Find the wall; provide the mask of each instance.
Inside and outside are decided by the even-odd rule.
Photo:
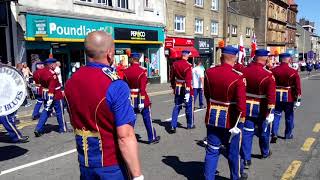
[[[311,33],[305,30],[301,25],[297,23],[297,33],[299,33],[300,34],[298,42],[298,49],[299,53],[302,53],[304,51],[305,53],[311,50]]]

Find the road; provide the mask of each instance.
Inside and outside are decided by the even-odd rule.
[[[139,143],[143,173],[147,180],[199,180],[203,179],[203,165],[205,149],[196,143],[205,136],[206,131],[204,123],[205,110],[197,110],[195,113],[195,121],[197,128],[191,131],[186,129],[186,121],[182,110],[180,120],[181,127],[177,129],[177,133],[173,135],[168,134],[167,130],[170,126],[170,121],[173,104],[172,95],[168,94],[159,95],[155,94],[152,98],[153,106],[152,114],[155,128],[157,129],[157,134],[161,136],[161,143],[154,145],[148,145],[144,143],[146,139],[146,132],[140,116],[136,127],[136,132],[140,138]],[[303,77],[303,96],[302,107],[296,110],[295,121],[294,140],[287,140],[280,139],[277,144],[271,144],[273,154],[271,158],[264,160],[259,159],[259,151],[257,138],[255,138],[253,154],[253,166],[248,172],[250,180],[264,180],[291,179],[295,176],[296,179],[303,180],[320,180],[320,168],[319,164],[320,160],[320,113],[319,109],[320,105],[320,73],[308,78]],[[33,131],[36,123],[31,123],[22,129],[23,133],[31,137],[31,141],[26,144],[9,144],[4,136],[0,134],[0,180],[66,180],[64,179],[73,180],[79,179],[79,172],[78,168],[77,155],[74,149],[75,145],[73,134],[59,134],[54,130],[57,128],[55,119],[51,118],[48,122],[47,128],[50,132],[39,138],[34,138]],[[229,172],[227,162],[225,158],[221,157],[218,169],[220,173],[217,179],[229,179]],[[282,120],[281,135],[283,135],[284,129]]]

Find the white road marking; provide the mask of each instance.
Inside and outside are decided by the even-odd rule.
[[[204,110],[206,109],[197,109],[199,110],[195,110],[194,113],[196,113]],[[170,122],[172,119],[173,118],[169,118],[164,120],[166,122]],[[186,116],[186,114],[182,114],[178,116],[178,118]]]
[[[302,78],[302,80],[305,80],[311,77],[318,76],[320,76],[320,74],[316,74]]]
[[[6,170],[0,172],[0,176],[4,175],[5,174],[11,173],[15,171],[23,169],[29,167],[42,163],[48,161],[61,157],[74,153],[78,150],[74,149],[73,149],[68,151],[67,151],[63,153],[57,154],[53,156],[52,156],[42,159],[29,163]]]
[[[164,103],[173,102],[174,100],[172,98],[171,100],[161,101]]]

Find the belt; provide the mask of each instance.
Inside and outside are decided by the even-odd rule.
[[[282,86],[276,86],[277,90],[278,88],[281,89],[291,89],[293,87],[289,86],[288,87]]]
[[[246,93],[246,96],[249,97],[257,98],[261,99],[266,98],[266,95],[260,95],[248,93]]]
[[[238,104],[235,102],[225,102],[219,101],[212,99],[210,99],[210,102],[222,105],[228,106],[232,104]]]
[[[57,90],[61,89],[61,86],[57,87],[54,89]]]
[[[133,89],[129,90],[132,92],[136,92],[136,93],[140,92],[140,89]]]
[[[176,79],[176,82],[183,83],[186,81],[184,80],[182,80]]]

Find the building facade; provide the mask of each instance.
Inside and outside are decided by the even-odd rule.
[[[243,41],[243,45],[245,53],[245,58],[247,61],[250,57],[251,51],[252,38],[254,34],[255,31],[254,27],[254,23],[255,19],[246,15],[243,15],[239,13],[234,9],[233,8],[229,8],[228,13],[228,26],[226,31],[228,37],[226,43],[227,45],[231,45],[235,47],[239,47],[240,43],[240,41],[241,37]]]
[[[257,39],[257,45],[261,48],[265,48],[269,50],[271,54],[276,55],[282,53],[286,51],[287,33],[287,22],[288,10],[289,6],[287,0],[259,0],[261,1],[253,0],[248,0],[244,1],[240,1],[236,3],[240,13],[251,16],[255,18],[255,31]]]
[[[164,0],[80,0],[74,0],[66,1],[62,0],[52,1],[30,0],[19,0],[19,4],[10,3],[16,10],[17,54],[16,61],[26,61],[29,65],[34,57],[47,58],[49,53],[62,62],[63,76],[64,80],[71,76],[74,71],[86,63],[86,56],[84,50],[83,42],[86,35],[93,31],[100,30],[105,31],[111,34],[115,40],[116,53],[115,58],[117,64],[121,60],[128,65],[128,52],[138,52],[142,54],[140,61],[141,65],[147,68],[148,72],[148,77],[151,82],[166,82],[167,77],[167,67],[164,55],[164,38],[165,36],[164,27],[166,19]]]
[[[167,0],[167,9],[166,36],[167,34],[166,43],[166,54],[168,61],[168,68],[170,68],[170,64],[176,59],[181,58],[181,51],[184,49],[190,49],[193,57],[189,62],[202,61],[205,67],[208,67],[215,62],[215,52],[219,39],[222,39],[223,33],[223,12],[225,4],[225,0]]]
[[[304,30],[303,26],[299,23],[296,24],[297,30],[297,37],[296,35],[297,41],[296,40],[297,45],[297,49],[299,53],[299,59],[300,61],[308,59],[307,58],[307,52],[311,51],[312,50],[311,45],[311,33],[305,29]]]
[[[319,60],[320,52],[319,36],[316,33],[315,22],[312,22],[304,18],[303,18],[299,20],[299,24],[307,31],[310,33],[311,49],[311,50],[307,52],[306,59],[309,60]]]
[[[287,41],[286,47],[287,47],[286,51],[293,55],[295,57],[297,57],[299,53],[297,50],[296,37],[297,30],[296,25],[297,20],[298,6],[293,0],[289,0],[288,3],[289,5],[287,19],[287,33],[286,37]]]

